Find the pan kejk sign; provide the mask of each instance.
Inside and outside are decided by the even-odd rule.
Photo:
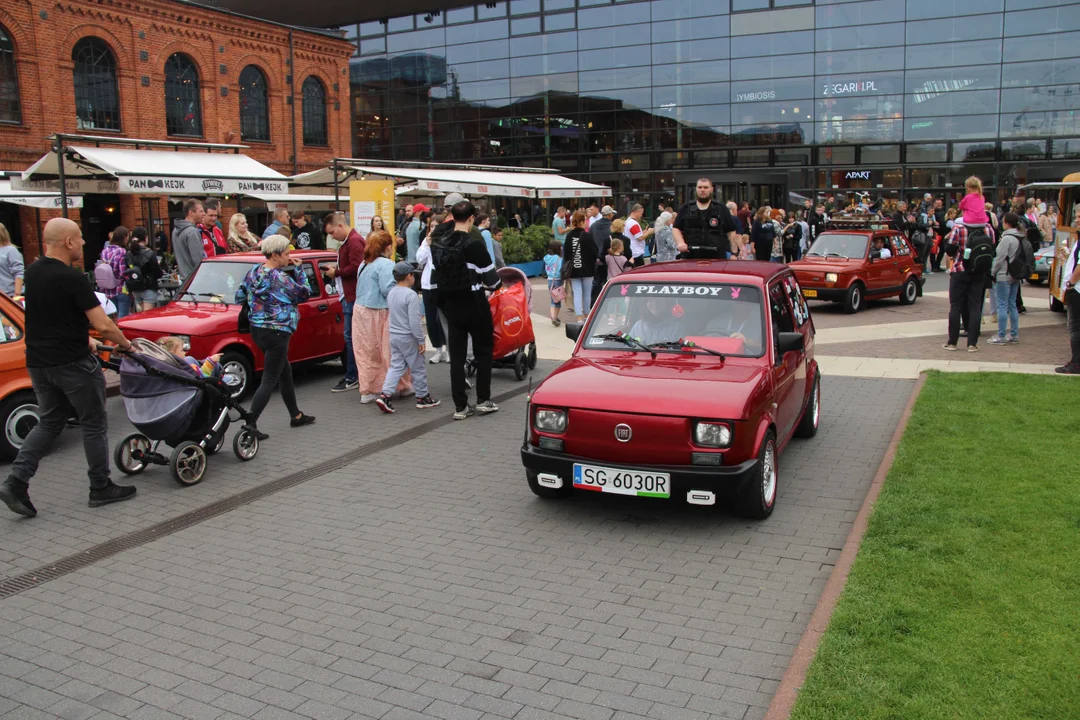
[[[288,193],[288,183],[283,180],[249,180],[182,177],[125,176],[120,178],[119,187],[120,192],[132,194],[190,194],[195,195],[218,194],[237,194],[282,195]]]

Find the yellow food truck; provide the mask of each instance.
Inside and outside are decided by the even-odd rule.
[[[1080,218],[1080,172],[1067,175],[1061,182],[1041,182],[1031,183],[1020,187],[1018,191],[1025,191],[1043,197],[1051,195],[1054,190],[1058,191],[1057,205],[1059,209],[1058,226],[1055,230],[1055,250],[1048,279],[1050,308],[1054,311],[1064,312],[1063,289],[1064,278],[1062,276],[1068,255],[1074,248],[1077,241]]]

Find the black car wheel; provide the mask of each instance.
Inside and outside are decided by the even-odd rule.
[[[844,309],[845,313],[850,314],[856,313],[862,309],[863,299],[863,287],[861,283],[855,282],[849,287],[844,300]]]
[[[809,399],[801,421],[795,431],[796,436],[802,438],[811,438],[815,436],[817,432],[820,418],[820,372],[816,372],[811,394]]]
[[[778,488],[777,449],[774,434],[770,430],[763,439],[759,453],[758,462],[754,474],[740,491],[736,499],[736,509],[739,514],[752,519],[765,519],[772,514],[775,504]]]
[[[14,460],[29,434],[38,423],[39,419],[37,400],[34,392],[27,390],[14,393],[0,404],[0,421],[3,425],[3,433],[0,437],[0,458],[7,460]]]
[[[220,361],[225,373],[235,377],[241,382],[233,390],[233,395],[238,399],[243,399],[253,390],[255,374],[252,361],[245,355],[236,351],[226,351]]]
[[[919,288],[917,280],[913,277],[907,280],[903,286],[901,293],[899,297],[901,305],[913,305],[917,300],[919,293]]]

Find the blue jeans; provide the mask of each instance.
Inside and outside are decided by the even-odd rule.
[[[131,314],[132,299],[130,294],[122,293],[111,299],[117,308],[117,319],[123,318]]]
[[[593,277],[570,278],[570,282],[573,294],[574,309],[577,316],[587,316],[590,311],[590,305],[592,292]]]
[[[353,383],[358,381],[358,375],[352,342],[352,327],[353,309],[356,302],[350,302],[342,298],[341,301],[344,323],[345,358],[345,373],[344,378],[347,383]]]
[[[1016,299],[1020,283],[999,280],[995,287],[995,293],[998,323],[998,337],[1002,339],[1006,338],[1007,323],[1011,323],[1012,333],[1008,336],[1014,339],[1018,338],[1019,320],[1019,315],[1016,304]]]

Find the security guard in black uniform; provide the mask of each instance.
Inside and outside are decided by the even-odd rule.
[[[702,178],[697,181],[696,190],[696,202],[688,202],[679,209],[673,228],[673,235],[678,249],[685,257],[693,259],[727,259],[732,249],[736,226],[728,208],[724,204],[713,201],[713,182],[708,178]]]

